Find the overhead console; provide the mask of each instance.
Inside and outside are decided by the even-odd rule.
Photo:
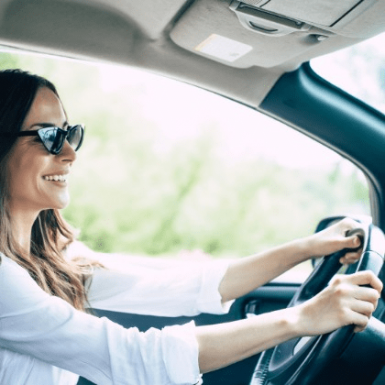
[[[253,66],[270,67],[278,65],[337,35],[355,37],[350,28],[348,35],[344,32],[345,28],[377,0],[290,0],[196,0],[182,16],[171,31],[170,37],[176,44],[185,49],[208,58],[234,67],[245,68]]]

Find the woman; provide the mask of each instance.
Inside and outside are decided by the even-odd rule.
[[[19,71],[0,71],[0,365],[0,384],[75,384],[79,374],[98,384],[196,384],[201,373],[219,368],[298,336],[323,334],[349,324],[356,324],[356,331],[363,330],[376,306],[383,285],[372,273],[366,272],[340,277],[314,298],[296,307],[230,323],[212,326],[195,327],[193,323],[140,333],[136,328],[126,329],[104,318],[100,319],[84,312],[88,298],[92,307],[170,315],[178,304],[179,315],[206,312],[223,312],[228,302],[245,294],[312,256],[323,256],[344,248],[356,248],[359,244],[358,237],[344,237],[346,231],[357,226],[354,221],[345,220],[321,232],[262,253],[233,262],[228,265],[214,263],[186,272],[181,269],[172,277],[147,278],[139,273],[123,273],[101,268],[95,263],[82,264],[65,260],[61,250],[62,239],[68,244],[75,238],[58,211],[68,205],[69,197],[66,180],[76,159],[76,151],[81,145],[84,131],[81,125],[70,126],[64,109],[54,86],[43,78]],[[152,309],[151,303],[141,305],[152,291],[165,300],[177,285],[179,297],[174,294],[167,309]],[[351,252],[340,261],[349,264],[357,260],[359,252]]]

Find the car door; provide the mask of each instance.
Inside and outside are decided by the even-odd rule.
[[[279,282],[268,284],[235,301],[231,307],[229,313],[225,315],[214,315],[204,314],[194,317],[160,317],[139,315],[98,310],[94,310],[95,315],[102,317],[106,317],[120,324],[125,327],[137,327],[140,331],[145,331],[152,327],[160,329],[166,326],[186,323],[192,320],[198,325],[204,325],[215,324],[234,321],[246,317],[254,316],[286,307],[298,286],[297,284]],[[204,384],[244,385],[248,384],[252,375],[259,356],[259,355],[250,358],[213,372],[204,374],[203,379]],[[84,385],[93,383],[81,377],[78,383]]]

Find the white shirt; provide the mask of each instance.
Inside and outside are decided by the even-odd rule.
[[[75,310],[71,305],[59,298],[49,295],[41,289],[25,270],[12,260],[1,254],[0,275],[0,385],[75,385],[80,375],[99,385],[152,385],[193,384],[199,381],[198,350],[193,323],[180,326],[167,327],[162,330],[151,329],[143,334],[135,328],[126,329],[105,318],[100,318]],[[218,287],[228,266],[228,262],[216,261],[205,263],[186,263],[155,262],[151,263],[146,259],[130,259],[130,263],[119,269],[96,269],[88,293],[91,307],[120,312],[165,316],[194,315],[203,312],[221,314],[227,311],[229,304],[222,306]],[[99,255],[102,262],[109,267],[107,256]],[[121,262],[122,258],[115,255],[109,259]]]

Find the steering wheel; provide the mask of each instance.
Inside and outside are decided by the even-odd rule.
[[[253,374],[250,385],[300,385],[317,383],[317,378],[328,366],[334,360],[342,354],[355,335],[353,324],[324,335],[292,339],[262,353]],[[346,236],[356,234],[360,237],[363,250],[360,261],[348,267],[347,274],[365,270],[369,270],[378,275],[382,267],[385,248],[385,240],[382,231],[374,225],[362,225],[362,228],[355,229],[347,232]],[[345,253],[352,250],[344,249],[329,256],[325,256],[298,290],[291,301],[288,307],[296,306],[313,297],[325,288],[330,280],[340,269],[342,265],[339,260]],[[384,326],[381,322],[374,320]]]

